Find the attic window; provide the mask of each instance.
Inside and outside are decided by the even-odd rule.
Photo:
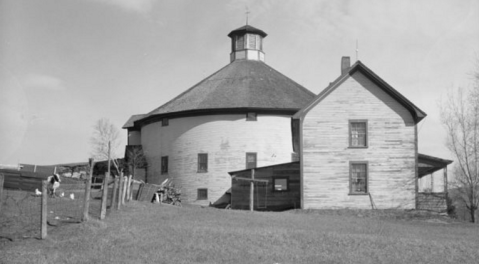
[[[246,117],[246,121],[257,121],[257,113],[253,112],[248,112]]]
[[[162,122],[162,126],[168,126],[169,124],[169,119],[167,118],[163,118],[161,124]]]

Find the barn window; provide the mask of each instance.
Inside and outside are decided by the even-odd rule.
[[[368,163],[366,162],[350,162],[350,194],[367,194],[368,192]]]
[[[290,179],[282,177],[284,178],[273,178],[273,191],[276,192],[281,192],[288,191],[289,189],[289,180]]]
[[[246,153],[246,169],[256,168],[257,164],[257,154],[255,153]]]
[[[365,120],[351,120],[349,123],[349,143],[350,147],[366,147],[368,146],[367,127],[367,121]]]
[[[161,174],[165,174],[168,173],[168,156],[165,156],[161,157]]]
[[[198,153],[198,172],[207,172],[208,166],[208,154],[204,153],[200,153],[199,155]]]
[[[169,124],[169,119],[167,118],[163,118],[161,122],[162,126],[168,126]]]
[[[254,112],[248,112],[246,116],[246,121],[257,121],[257,114]]]
[[[197,200],[207,200],[208,198],[208,189],[204,188],[199,188],[201,189],[197,189]]]

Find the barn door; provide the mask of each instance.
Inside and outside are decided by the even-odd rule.
[[[259,209],[266,209],[267,205],[267,184],[263,182],[256,182],[255,185],[255,207]]]

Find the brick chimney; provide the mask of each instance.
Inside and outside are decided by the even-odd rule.
[[[350,67],[350,57],[348,56],[343,56],[341,60],[341,75],[342,75],[348,71]]]

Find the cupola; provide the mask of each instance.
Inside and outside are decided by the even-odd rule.
[[[230,55],[230,61],[232,62],[236,60],[249,60],[264,61],[263,40],[267,35],[264,31],[260,30],[249,25],[244,26],[232,31],[228,35],[231,39],[231,43],[232,51]]]

